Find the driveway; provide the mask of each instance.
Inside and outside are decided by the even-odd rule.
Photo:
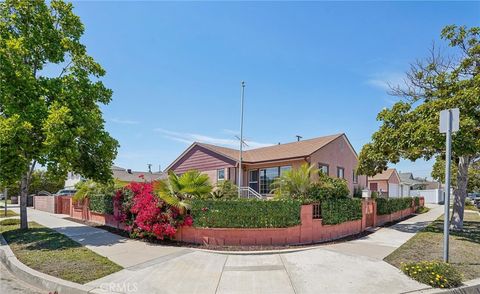
[[[410,279],[397,269],[382,260],[386,256],[414,235],[417,231],[442,214],[442,206],[436,206],[428,213],[414,217],[388,228],[382,228],[371,234],[358,240],[330,245],[323,245],[289,253],[249,254],[214,253],[195,249],[154,245],[120,237],[99,229],[89,227],[64,219],[60,216],[28,209],[30,219],[65,234],[96,252],[111,259],[126,269],[88,284],[99,288],[99,292],[140,293],[369,293],[402,293],[427,288],[427,286]]]

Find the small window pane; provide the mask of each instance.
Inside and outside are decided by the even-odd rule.
[[[218,169],[217,172],[217,179],[218,181],[226,179],[225,178],[225,170],[223,169]]]
[[[344,169],[340,167],[337,167],[337,176],[338,178],[342,178],[343,180],[344,176]]]
[[[286,171],[287,171],[291,170],[291,166],[281,166],[280,169],[280,175],[281,175]]]
[[[329,173],[329,166],[324,164],[319,163],[319,171],[326,175],[330,174]]]

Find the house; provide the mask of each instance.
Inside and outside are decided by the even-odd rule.
[[[399,172],[401,192],[402,191],[402,184],[406,189],[408,186],[409,190],[420,190],[439,189],[441,188],[439,182],[431,181],[426,180],[426,178],[415,177],[414,178],[412,173],[400,173]],[[402,194],[402,192],[401,195],[406,196],[410,196],[410,193],[406,194],[406,193]]]
[[[162,172],[134,171],[120,167],[116,166],[112,166],[111,168],[114,179],[118,181],[130,183],[128,182],[135,182],[152,181],[165,178],[166,174]],[[65,182],[65,189],[73,189],[77,183],[86,179],[79,175],[72,172],[67,173],[67,178]]]
[[[388,169],[372,177],[368,177],[369,190],[377,192],[380,196],[393,197],[401,197],[400,184],[400,178],[398,172],[394,169]]]
[[[208,144],[196,142],[189,147],[174,161],[165,169],[179,174],[192,170],[198,170],[209,175],[213,184],[223,180],[229,180],[237,185],[243,187],[249,187],[260,194],[265,195],[271,194],[270,184],[284,171],[298,167],[305,163],[314,164],[323,172],[333,177],[344,178],[352,194],[355,187],[362,188],[366,186],[366,176],[356,175],[355,171],[358,161],[357,154],[344,133],[317,138],[247,150],[242,153],[242,184],[238,185],[239,159],[240,154],[239,150]]]

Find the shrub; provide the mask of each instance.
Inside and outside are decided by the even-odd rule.
[[[337,178],[333,178],[326,175],[322,173],[319,173],[319,181],[313,184],[309,190],[308,197],[315,200],[320,201],[325,199],[338,198],[347,198],[350,192],[347,184],[346,180]]]
[[[192,225],[192,220],[190,216],[185,216],[181,214],[178,208],[169,205],[153,194],[153,190],[152,183],[132,183],[122,189],[118,190],[115,196],[115,205],[119,210],[121,214],[115,217],[127,225],[127,230],[132,238],[147,238],[151,237],[159,239],[169,238],[173,238],[179,225]]]
[[[414,200],[415,207],[416,206],[420,206],[420,198],[417,196],[413,198]]]
[[[461,285],[462,276],[454,267],[447,263],[438,261],[422,261],[420,262],[415,262],[404,264],[403,263],[401,267],[402,271],[413,279],[422,283],[427,284],[433,287],[438,288],[447,288],[456,287]]]
[[[301,202],[297,200],[276,200],[268,201],[252,199],[209,200],[195,199],[192,202],[191,214],[194,220],[194,225],[198,227],[225,228],[258,228],[285,227],[294,226],[300,224],[300,210]]]
[[[113,207],[113,194],[94,194],[89,196],[89,209],[94,212],[104,214],[113,214],[114,210]]]
[[[4,226],[15,225],[20,225],[20,219],[7,219],[0,221],[0,225],[6,225]]]
[[[284,172],[277,178],[274,181],[271,185],[272,191],[275,195],[275,199],[306,199],[313,184],[311,179],[311,175],[318,172],[315,165],[310,165],[307,163],[303,163],[299,168],[295,168],[288,170]]]
[[[356,198],[362,198],[362,192],[363,188],[361,187],[354,187],[353,197]]]
[[[323,224],[337,224],[353,220],[357,220],[362,218],[362,205],[361,200],[348,198],[341,199],[326,199],[321,202],[321,211]]]
[[[91,180],[86,181],[82,181],[76,184],[75,187],[77,191],[76,192],[72,199],[77,202],[82,202],[85,198],[89,198],[93,195],[102,194],[108,194],[112,195],[114,192],[114,186],[113,182],[105,184],[98,183]]]
[[[376,199],[377,207],[377,215],[382,215],[389,214],[412,207],[412,198],[410,197],[407,197],[403,198],[378,198]]]
[[[417,206],[416,213],[418,214],[422,214],[428,212],[430,209],[424,206],[419,206],[418,208]]]

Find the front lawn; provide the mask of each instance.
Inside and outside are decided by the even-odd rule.
[[[450,232],[450,262],[452,266],[462,273],[464,281],[473,279],[480,278],[480,265],[479,261],[480,243],[480,217],[477,213],[465,212],[464,227],[464,232]],[[399,268],[402,263],[416,262],[426,260],[442,260],[443,256],[443,216],[428,226],[391,254],[385,258],[385,261]]]
[[[10,217],[17,216],[18,216],[18,214],[11,210],[7,210],[7,214],[5,216],[5,212],[3,208],[1,211],[0,209],[0,218]]]
[[[82,284],[95,280],[118,271],[122,269],[122,267],[84,247],[80,244],[53,230],[30,221],[28,230],[23,230],[19,229],[19,220],[8,220],[0,221],[0,232],[6,240],[17,258],[26,265],[41,272],[63,279]]]

